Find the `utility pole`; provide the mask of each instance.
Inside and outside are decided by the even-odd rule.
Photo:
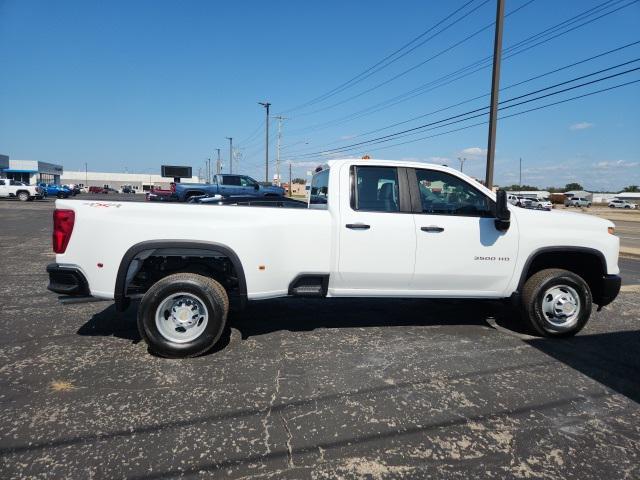
[[[220,174],[221,172],[221,163],[220,148],[216,148],[217,152],[217,159],[216,170],[216,174]]]
[[[289,164],[289,197],[292,197],[292,165],[290,161]]]
[[[460,171],[463,172],[463,166],[465,162],[467,159],[463,157],[458,157],[458,159],[460,163]]]
[[[495,29],[492,82],[489,128],[488,139],[486,172],[485,183],[487,188],[491,189],[493,185],[495,150],[496,131],[500,76],[500,68],[502,45],[504,10],[504,0],[497,0]]]
[[[209,158],[207,159],[206,168],[207,179],[206,182],[207,184],[210,183],[211,163],[211,159]]]
[[[520,158],[519,161],[519,183],[520,189],[522,186],[522,158]]]
[[[88,166],[86,161],[85,164],[85,187],[88,187]]]
[[[233,138],[231,137],[224,137],[229,140],[229,173],[232,173],[233,155],[233,151],[232,153],[233,146],[232,142]]]
[[[266,111],[266,119],[265,126],[266,124],[265,146],[265,182],[269,182],[269,110],[271,103],[267,102],[257,102],[261,105],[265,107]]]
[[[277,116],[273,118],[278,120],[278,126],[277,147],[276,170],[276,179],[277,185],[281,185],[280,174],[280,152],[281,148],[282,126],[282,122],[287,119],[282,116]]]

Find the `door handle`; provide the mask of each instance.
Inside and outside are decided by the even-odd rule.
[[[445,228],[441,227],[432,225],[430,226],[425,226],[421,227],[421,230],[427,232],[437,232],[435,233],[443,232]]]
[[[370,227],[371,226],[363,223],[356,223],[354,224],[346,224],[346,228],[357,230],[368,230]]]

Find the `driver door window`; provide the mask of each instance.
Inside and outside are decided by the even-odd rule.
[[[416,173],[422,208],[422,213],[442,215],[489,217],[493,216],[491,201],[487,196],[463,180],[453,175],[441,171],[418,169]]]

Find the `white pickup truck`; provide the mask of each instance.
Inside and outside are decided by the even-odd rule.
[[[118,310],[124,310],[132,298],[141,298],[138,313],[138,330],[153,352],[170,357],[198,356],[216,344],[226,325],[230,302],[240,307],[246,302],[285,296],[342,297],[397,297],[503,299],[513,302],[532,331],[545,337],[575,335],[590,318],[593,303],[601,307],[613,301],[621,288],[618,265],[619,241],[612,222],[580,213],[526,210],[509,205],[504,190],[496,194],[462,173],[443,166],[420,163],[371,160],[335,160],[317,169],[312,179],[308,205],[297,208],[254,206],[66,200],[56,200],[53,239],[56,263],[48,266],[50,290],[63,295],[61,301],[114,299]]]
[[[17,198],[21,201],[25,201],[44,198],[44,191],[39,187],[25,184],[11,179],[0,179],[0,197],[8,197]]]

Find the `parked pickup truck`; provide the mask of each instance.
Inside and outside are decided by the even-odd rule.
[[[180,201],[188,201],[191,197],[196,196],[207,195],[211,196],[216,195],[229,196],[278,197],[284,197],[284,188],[276,186],[266,186],[260,185],[257,181],[250,177],[245,175],[225,174],[214,175],[213,182],[209,184],[201,184],[175,183],[175,196]]]
[[[60,199],[67,198],[74,195],[73,194],[72,190],[64,186],[56,184],[50,184],[40,183],[39,185],[41,189],[45,192],[47,196],[54,196]]]
[[[461,172],[443,166],[420,163],[365,160],[334,160],[318,169],[312,179],[308,208],[173,203],[164,205],[150,203],[68,200],[55,201],[53,240],[56,262],[48,266],[50,290],[63,295],[62,302],[114,299],[118,311],[127,308],[131,299],[141,298],[138,310],[138,329],[152,351],[167,357],[196,356],[214,347],[226,326],[230,303],[240,309],[246,302],[288,296],[315,297],[393,297],[502,299],[517,307],[532,333],[550,337],[572,336],[583,328],[591,314],[593,304],[603,307],[613,301],[620,289],[618,262],[619,240],[610,221],[579,213],[522,209],[508,204],[505,191],[494,193]]]
[[[36,199],[42,199],[45,194],[41,188],[37,186],[28,185],[24,183],[10,179],[0,179],[0,197],[10,197],[17,198],[21,201],[28,201]]]

